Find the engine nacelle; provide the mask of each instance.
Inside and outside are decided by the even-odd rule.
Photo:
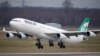
[[[21,39],[27,38],[28,37],[24,34],[22,33],[18,33],[20,34],[17,34],[17,38],[18,37]]]
[[[87,35],[91,37],[95,37],[96,35],[94,32],[90,31],[86,33],[88,34]]]
[[[6,37],[11,38],[15,37],[14,36],[14,34],[12,33],[6,33]]]
[[[59,33],[55,36],[59,39],[65,39],[67,37],[63,34]]]
[[[59,34],[57,34],[56,37],[59,38],[62,36]]]

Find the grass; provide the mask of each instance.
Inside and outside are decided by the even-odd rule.
[[[54,42],[55,46],[53,47],[49,47],[48,45],[48,41],[46,40],[42,40],[42,44],[44,45],[44,49],[39,49],[35,46],[36,40],[34,38],[26,39],[20,39],[16,38],[12,39],[9,39],[4,36],[6,34],[4,33],[0,33],[0,53],[17,53],[15,52],[20,53],[25,53],[23,52],[28,53],[32,52],[30,53],[44,52],[100,52],[100,36],[99,38],[100,35],[95,36],[97,37],[91,38],[88,40],[81,43],[75,44],[71,45],[73,44],[66,44],[66,48],[65,49],[61,49],[57,46],[57,42]]]
[[[100,52],[100,43],[99,45],[100,41],[99,42],[100,38],[98,37],[96,38],[91,38],[90,40],[86,41],[85,41],[82,43],[77,44],[73,45],[66,44],[66,48],[65,49],[61,49],[58,47],[56,42],[55,41],[55,46],[53,47],[49,47],[48,45],[48,41],[44,40],[42,42],[43,46],[44,44],[44,49],[42,50],[37,49],[37,47],[35,47],[36,40],[32,39],[13,39],[1,38],[0,41],[0,53],[5,53],[12,52],[12,53],[19,52],[19,53],[26,52],[88,52],[86,51],[93,52]]]

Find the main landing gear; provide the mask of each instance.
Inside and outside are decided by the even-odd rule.
[[[43,45],[41,44],[40,39],[37,39],[37,41],[36,45],[38,49],[43,49]]]
[[[59,43],[58,41],[58,46],[61,48],[65,48],[66,47],[61,40]]]
[[[49,40],[49,46],[52,47],[54,46],[54,44],[52,40]]]
[[[37,39],[37,43],[34,45],[36,45],[38,49],[43,49],[43,45],[41,44],[40,39]],[[60,41],[59,43],[58,41],[58,46],[61,48],[65,48],[66,47],[62,41]],[[55,46],[54,45],[53,41],[49,40],[49,46],[51,47]]]

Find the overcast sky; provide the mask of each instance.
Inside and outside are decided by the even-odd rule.
[[[46,7],[62,7],[62,5],[64,1],[65,0],[24,0],[26,1],[25,4],[26,5],[30,6],[34,6],[41,7],[39,6]],[[100,0],[71,0],[74,6],[74,7],[83,8],[100,8]],[[14,6],[21,6],[22,4],[22,0],[6,0],[8,1]],[[2,3],[2,1],[7,1],[5,0],[0,0],[0,3]]]

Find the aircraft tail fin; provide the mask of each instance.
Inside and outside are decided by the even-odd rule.
[[[2,31],[4,31],[5,33],[6,30],[4,26]]]
[[[90,21],[90,18],[86,17],[82,24],[81,25],[78,29],[78,31],[85,32],[88,30],[88,26]]]

